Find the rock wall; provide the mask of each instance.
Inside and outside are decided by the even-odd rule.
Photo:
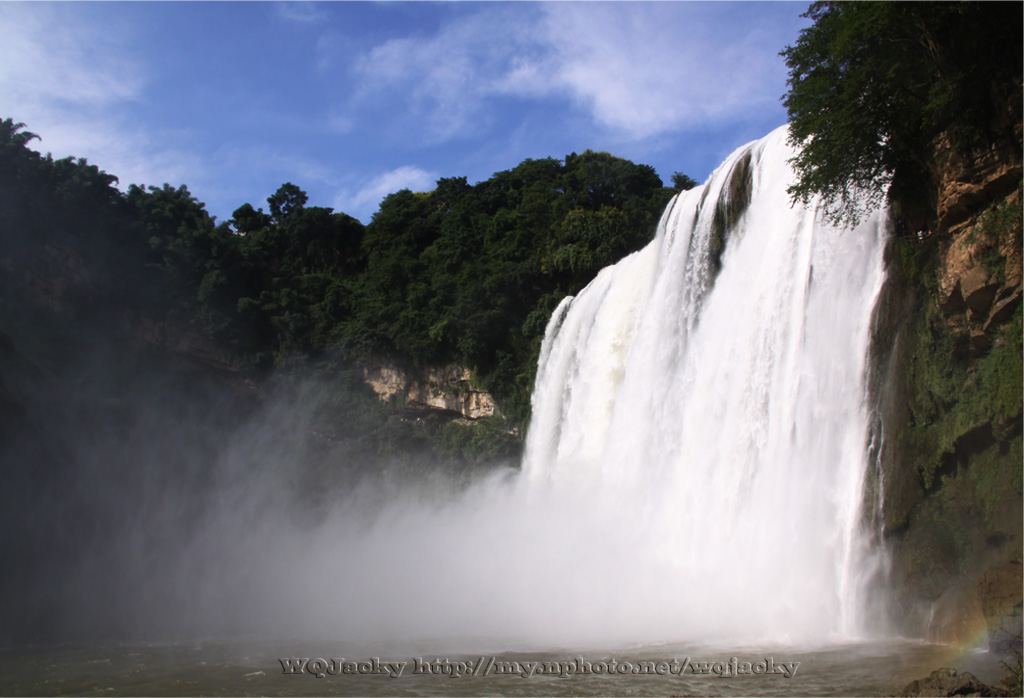
[[[969,151],[954,148],[948,135],[936,141],[932,161],[934,217],[927,228],[894,238],[888,256],[890,274],[876,313],[874,390],[880,410],[880,467],[883,504],[876,523],[890,555],[888,578],[894,605],[891,615],[901,632],[965,646],[1019,647],[1022,628],[1022,551],[1023,541],[1021,313],[1022,284],[1021,129],[1018,115],[1009,136]]]
[[[474,376],[468,368],[455,364],[411,370],[401,368],[392,363],[379,363],[363,368],[364,380],[384,402],[391,404],[400,411],[415,413],[422,412],[439,412],[474,420],[484,417],[500,416],[500,410],[490,394],[475,387]]]
[[[937,266],[938,304],[950,327],[960,338],[959,351],[968,351],[976,358],[991,349],[995,332],[1010,319],[1022,296],[1022,270],[1019,220],[1022,170],[1019,147],[1006,143],[964,153],[953,147],[948,136],[943,136],[936,145],[935,161],[943,164],[934,175],[937,182],[938,262]]]

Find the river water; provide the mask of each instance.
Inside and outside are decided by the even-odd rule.
[[[319,643],[214,640],[188,643],[154,644],[69,645],[0,650],[0,692],[4,695],[194,695],[539,696],[599,695],[632,696],[893,696],[906,684],[944,665],[971,672],[987,683],[996,683],[1006,672],[998,657],[986,652],[958,652],[946,647],[911,641],[859,643],[812,649],[779,646],[719,648],[674,644],[607,650],[494,651],[493,645],[481,654],[435,651],[446,643],[382,644],[372,649],[343,642]],[[286,674],[281,659],[310,659],[304,670]],[[317,659],[326,660],[318,672]],[[397,664],[406,662],[398,676]]]

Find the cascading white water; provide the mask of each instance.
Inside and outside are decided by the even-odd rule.
[[[179,554],[153,556],[144,609],[168,607],[190,627],[271,637],[343,639],[379,648],[425,640],[431,652],[603,647],[678,642],[732,646],[784,642],[814,646],[855,638],[862,630],[861,573],[871,568],[859,530],[869,440],[865,378],[871,313],[883,279],[881,214],[848,231],[825,225],[814,207],[791,206],[786,189],[792,179],[785,128],[734,153],[703,186],[680,195],[667,210],[651,245],[604,270],[576,297],[563,302],[550,322],[542,352],[523,467],[474,482],[457,492],[446,479],[403,475],[394,483],[346,484],[346,492],[317,523],[289,518],[281,475],[291,472],[263,453],[282,422],[274,412],[235,437],[209,486],[220,499],[193,528],[196,534]]]
[[[868,441],[866,376],[871,314],[883,280],[884,215],[877,213],[852,230],[829,226],[815,206],[791,206],[786,189],[792,183],[786,127],[734,152],[705,185],[680,194],[663,215],[656,238],[646,248],[603,270],[577,297],[563,301],[549,324],[541,355],[523,474],[535,491],[569,488],[584,493],[596,510],[608,512],[628,534],[631,551],[623,564],[651,564],[660,581],[644,590],[665,611],[666,623],[701,637],[820,640],[854,637],[862,631],[859,575],[867,565],[859,533]]]

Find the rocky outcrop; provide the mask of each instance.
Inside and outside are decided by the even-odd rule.
[[[953,234],[970,225],[977,213],[993,203],[1012,194],[1019,185],[1022,173],[1019,153],[1014,153],[1015,144],[1011,141],[991,143],[988,147],[966,150],[955,147],[949,134],[945,134],[936,141],[934,162],[941,164],[937,171],[938,194],[937,217],[939,230]]]
[[[995,696],[1004,695],[991,686],[982,682],[969,672],[958,673],[954,668],[942,668],[931,673],[928,677],[916,680],[905,686],[898,695],[902,697],[923,696],[937,697],[954,696]]]
[[[1020,644],[1020,639],[1024,633],[1022,591],[1024,580],[1022,573],[1022,564],[1020,560],[1002,565],[995,565],[980,575],[975,587],[975,592],[985,621],[991,648],[1001,653],[1018,649]]]
[[[977,577],[975,583],[948,590],[933,606],[927,636],[930,641],[966,646],[984,644],[1001,653],[1014,650],[1022,633],[1022,566],[1020,560],[991,567]]]
[[[926,637],[929,641],[968,647],[974,645],[987,636],[987,624],[980,600],[974,587],[950,589],[933,604],[931,616]]]
[[[1018,133],[1017,142],[998,142],[988,147],[964,151],[953,146],[947,134],[936,142],[934,160],[937,164],[933,176],[938,183],[937,204],[938,237],[934,244],[939,247],[937,263],[938,307],[946,316],[952,330],[967,338],[959,344],[973,356],[980,356],[991,348],[994,332],[1011,318],[1022,297],[1022,262],[1020,233],[1022,168]]]
[[[889,582],[901,631],[942,643],[1016,650],[1020,649],[1022,596],[1021,564],[1023,540],[1021,370],[1022,231],[1020,122],[1010,136],[969,152],[952,147],[949,136],[938,139],[933,156],[934,208],[930,233],[893,240],[889,277],[876,316],[874,387],[881,413],[882,536],[891,553]]]
[[[393,364],[381,363],[363,368],[363,375],[366,382],[384,402],[391,404],[401,411],[414,413],[423,412],[439,412],[474,420],[484,417],[499,416],[500,412],[496,402],[490,394],[475,387],[474,376],[468,368],[455,364],[411,370],[403,369]]]

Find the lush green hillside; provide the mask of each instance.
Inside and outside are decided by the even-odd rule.
[[[678,190],[664,187],[652,168],[591,150],[557,159],[530,160],[472,186],[463,178],[440,179],[432,192],[399,191],[385,198],[368,226],[347,215],[310,204],[300,187],[287,182],[261,207],[243,203],[228,221],[217,223],[185,186],[116,188],[117,178],[80,159],[55,160],[31,150],[35,136],[13,120],[0,121],[0,232],[5,240],[0,258],[0,288],[7,303],[35,306],[127,331],[138,338],[257,375],[313,370],[322,375],[357,374],[367,362],[383,360],[410,368],[456,363],[471,368],[480,387],[496,396],[504,416],[494,433],[515,433],[527,418],[536,359],[547,318],[560,299],[579,290],[604,266],[649,242],[664,204]],[[450,434],[444,442],[468,448],[480,438]],[[693,186],[692,180],[676,172],[678,186]]]
[[[0,470],[0,568],[0,640],[66,641],[69,637],[126,637],[140,621],[124,607],[111,612],[84,596],[94,587],[91,569],[103,569],[107,594],[126,597],[152,586],[161,552],[186,547],[222,509],[253,508],[253,515],[292,516],[299,527],[313,524],[347,498],[365,500],[440,477],[448,494],[479,472],[518,464],[537,354],[549,313],[561,298],[580,289],[600,268],[648,242],[671,194],[651,168],[595,152],[527,162],[472,186],[463,178],[442,179],[430,193],[400,191],[385,198],[369,225],[309,202],[300,188],[287,182],[262,206],[242,204],[228,221],[216,222],[185,186],[117,188],[117,178],[80,159],[55,160],[33,150],[34,135],[11,119],[0,122]],[[367,382],[367,369],[386,365],[389,372],[445,371],[450,363],[473,369],[473,380],[496,397],[502,413],[465,420],[453,409],[410,409],[401,393],[385,405]],[[127,532],[146,540],[149,552],[119,550]]]

